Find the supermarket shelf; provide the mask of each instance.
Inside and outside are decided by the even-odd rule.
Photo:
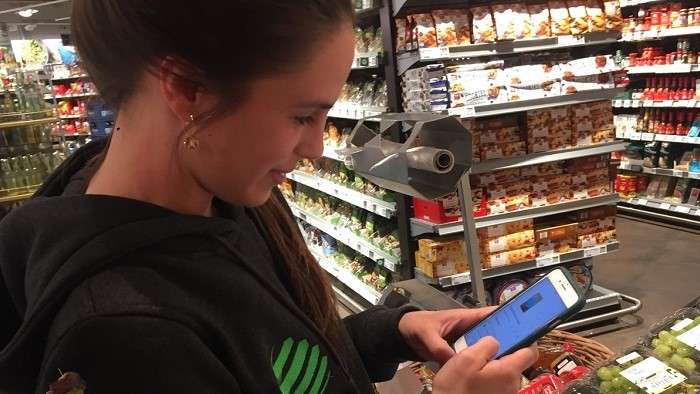
[[[620,249],[620,244],[617,242],[585,249],[581,249],[559,254],[553,254],[537,258],[537,259],[516,264],[482,270],[483,279],[489,279],[526,271],[577,261],[603,254],[615,252]],[[458,285],[471,282],[470,272],[434,279],[428,277],[417,268],[415,268],[416,278],[425,283],[429,284],[438,285],[444,288]]]
[[[7,196],[0,197],[0,204],[12,203],[26,200],[33,196],[34,191],[30,193],[24,193],[15,195]]]
[[[700,34],[700,26],[689,26],[686,27],[666,29],[658,31],[650,31],[629,33],[623,34],[621,41],[628,42],[632,42],[652,40],[664,38]]]
[[[461,46],[426,48],[422,48],[417,52],[402,55],[397,58],[399,75],[403,73],[417,62],[430,61],[503,55],[541,51],[583,46],[602,45],[617,43],[621,36],[619,32],[597,32],[588,34],[575,36],[570,35],[564,36],[517,40],[465,45]]]
[[[17,127],[30,126],[44,124],[48,123],[57,122],[57,119],[52,117],[53,118],[46,118],[27,120],[0,123],[0,129],[13,128]]]
[[[82,93],[84,94],[79,94],[65,95],[55,96],[56,99],[70,99],[75,98],[94,97],[99,95],[96,93]],[[53,100],[54,96],[47,94],[48,95],[44,95],[44,99],[47,100]]]
[[[637,141],[647,141],[674,142],[692,144],[700,144],[700,137],[691,137],[687,136],[675,135],[635,132],[623,132],[625,133],[617,132],[616,137],[621,139]]]
[[[617,194],[613,194],[579,200],[542,207],[528,208],[512,212],[502,214],[490,215],[483,217],[475,218],[476,229],[525,219],[554,215],[609,204],[613,204],[618,202],[619,198]],[[435,233],[439,235],[445,235],[463,233],[464,229],[463,225],[461,221],[445,224],[436,224],[421,219],[411,218],[411,230],[413,236]]]
[[[323,192],[329,195],[389,219],[396,215],[396,203],[387,202],[364,194],[342,186],[321,178],[298,171],[287,174],[287,178],[315,189]]]
[[[621,0],[620,2],[620,6],[623,7],[635,6],[645,4],[649,4],[656,3],[665,2],[665,0]]]
[[[669,176],[674,177],[681,178],[696,179],[700,179],[700,172],[690,172],[686,171],[669,169],[653,168],[642,167],[641,169],[644,173],[648,174]]]
[[[619,100],[613,100],[613,107],[616,108],[700,108],[700,101],[695,99],[689,100],[634,100],[626,99],[622,100],[618,99]]]
[[[531,110],[551,108],[553,106],[560,106],[577,104],[596,101],[609,100],[625,92],[625,88],[608,89],[579,92],[572,94],[529,100],[512,101],[503,103],[453,108],[448,110],[449,115],[459,116],[463,118],[482,117],[511,114],[515,112],[521,112]]]
[[[306,222],[365,256],[392,271],[396,272],[396,266],[400,263],[399,258],[393,256],[373,245],[368,241],[356,235],[346,228],[338,227],[302,209],[295,204],[290,202],[289,205],[294,215],[298,218]]]
[[[66,77],[52,78],[52,81],[56,81],[71,80],[75,79],[88,78],[88,75],[86,74],[80,74],[78,75],[74,75]]]
[[[361,280],[345,269],[339,266],[313,248],[309,249],[324,270],[337,279],[364,299],[376,306],[382,294],[364,284]]]
[[[59,118],[63,120],[72,119],[85,119],[88,117],[85,115],[60,115]]]
[[[68,138],[73,137],[89,137],[92,135],[89,133],[75,133],[71,134],[65,134],[62,136]]]
[[[338,161],[344,161],[345,157],[336,153],[336,150],[342,148],[335,148],[327,146],[324,146],[324,150],[322,156],[328,158]]]
[[[328,117],[340,118],[358,120],[379,115],[385,113],[388,109],[380,107],[365,107],[341,104],[337,104],[328,112]]]
[[[355,15],[357,19],[361,19],[377,15],[379,14],[380,6],[375,5],[375,6],[369,8],[363,9],[356,9],[355,11]]]
[[[625,149],[625,143],[621,141],[615,141],[604,143],[581,147],[572,148],[563,150],[546,152],[505,159],[493,160],[488,160],[478,163],[473,164],[471,170],[471,174],[479,174],[504,169],[514,168],[545,163],[565,160],[577,158],[610,153],[623,150]]]
[[[700,72],[700,65],[696,64],[672,64],[668,65],[657,65],[649,66],[629,67],[627,70],[629,75],[638,74],[684,74],[692,72]]]
[[[392,5],[392,9],[395,15],[397,15],[401,12],[403,7],[410,7],[429,6],[433,7],[440,6],[446,6],[463,5],[465,4],[464,0],[391,0]]]
[[[362,69],[374,69],[379,67],[382,63],[382,59],[380,55],[375,53],[366,53],[364,54],[356,54],[351,69],[355,70]]]
[[[670,213],[673,214],[681,214],[695,216],[700,216],[700,207],[691,205],[671,203],[670,202],[644,198],[632,198],[628,199],[622,199],[620,202],[628,205],[645,207],[655,209],[663,212],[666,214]]]

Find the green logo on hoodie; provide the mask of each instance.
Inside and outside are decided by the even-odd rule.
[[[328,356],[322,355],[318,345],[311,347],[306,339],[296,343],[292,338],[288,338],[283,344],[278,354],[274,355],[274,349],[271,357],[272,367],[278,383],[281,393],[285,394],[292,393],[307,393],[319,394],[324,393],[330,376],[328,368]]]

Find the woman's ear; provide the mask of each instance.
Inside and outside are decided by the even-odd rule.
[[[191,76],[197,73],[188,71],[186,66],[171,57],[166,57],[161,62],[157,75],[160,85],[160,90],[165,102],[171,110],[173,114],[185,123],[190,121],[190,115],[197,115],[197,101],[200,84]]]

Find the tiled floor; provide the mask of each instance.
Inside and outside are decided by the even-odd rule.
[[[700,243],[700,235],[628,219],[618,218],[617,227],[622,249],[618,252],[594,258],[594,283],[606,288],[642,300],[642,309],[636,314],[622,317],[614,324],[590,328],[576,333],[596,340],[617,352],[634,343],[654,325],[700,295],[700,252],[696,248]],[[346,316],[349,312],[339,305],[340,316]]]
[[[645,334],[653,325],[700,295],[700,254],[696,248],[700,241],[700,235],[628,219],[618,218],[617,227],[622,249],[618,252],[594,258],[594,283],[611,290],[634,297],[642,301],[642,309],[637,314],[621,318],[616,330],[600,335],[590,337],[607,346],[614,351],[619,351],[635,342],[639,336]],[[593,331],[583,331],[578,334],[587,336]]]

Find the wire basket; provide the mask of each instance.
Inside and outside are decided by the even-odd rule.
[[[538,341],[538,347],[541,352],[547,349],[567,343],[571,344],[574,348],[574,353],[584,364],[588,368],[592,370],[602,362],[611,358],[615,353],[605,346],[594,340],[576,335],[565,331],[553,330]]]

